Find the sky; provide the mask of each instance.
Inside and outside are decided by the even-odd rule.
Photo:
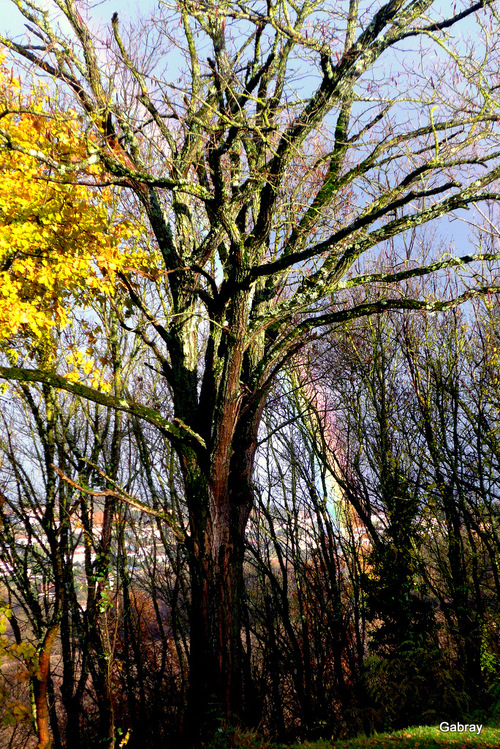
[[[110,24],[112,15],[116,11],[122,16],[133,17],[139,14],[144,15],[158,7],[158,0],[96,0],[92,2],[77,2],[80,9],[88,7],[91,9],[91,17],[97,21]],[[23,33],[25,20],[12,0],[0,0],[0,33],[11,36],[15,34]],[[49,0],[40,0],[39,4],[48,8],[54,8],[54,3]]]
[[[88,16],[92,18],[91,28],[95,29],[99,26],[111,28],[111,18],[114,12],[118,12],[122,21],[140,16],[146,16],[156,11],[160,5],[159,0],[89,0],[76,0],[77,6],[84,17]],[[14,0],[0,0],[0,33],[10,37],[20,39],[24,36],[24,41],[28,38],[24,35],[25,29],[25,20],[15,5]],[[441,224],[443,229],[446,224],[445,234],[449,238],[455,239],[459,252],[469,251],[470,245],[468,239],[469,229],[461,221],[450,225],[449,219],[445,219]],[[440,10],[444,15],[452,9],[450,0],[438,0],[434,4],[436,11]],[[54,0],[38,0],[39,4],[51,9],[55,7]]]

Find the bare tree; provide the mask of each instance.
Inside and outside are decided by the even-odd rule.
[[[186,726],[197,728],[215,714],[240,714],[241,596],[245,529],[254,500],[253,479],[258,430],[268,389],[282,366],[324,326],[393,308],[443,310],[497,287],[486,278],[464,272],[472,262],[498,259],[495,251],[452,256],[438,252],[427,264],[406,255],[395,265],[384,261],[384,242],[478,201],[496,201],[500,166],[497,134],[497,18],[492,1],[467,2],[449,17],[441,17],[430,0],[391,0],[374,5],[271,2],[165,2],[160,16],[141,27],[142,47],[133,29],[123,34],[116,12],[103,40],[85,21],[75,0],[54,0],[52,8],[62,14],[64,25],[54,22],[48,9],[31,0],[12,0],[27,21],[29,41],[0,38],[16,56],[69,93],[86,129],[88,155],[57,162],[52,154],[16,141],[1,129],[2,147],[36,156],[58,181],[81,180],[99,186],[89,166],[100,163],[107,183],[127,189],[146,218],[143,239],[150,249],[147,266],[120,271],[118,293],[127,298],[128,312],[120,315],[123,329],[146,344],[145,363],[160,374],[154,399],[113,395],[74,382],[55,371],[3,366],[0,373],[5,378],[57,387],[151,423],[171,442],[178,456],[190,519],[185,541],[190,571],[190,697]],[[430,299],[406,295],[402,281],[452,268],[461,269],[463,284],[456,295]],[[450,33],[474,19],[481,42],[464,39],[453,49]],[[368,285],[383,287],[386,294],[351,304],[347,290]],[[381,252],[376,272],[363,258]],[[415,61],[412,72],[402,70],[409,53]],[[177,54],[182,59],[181,72],[170,73]]]

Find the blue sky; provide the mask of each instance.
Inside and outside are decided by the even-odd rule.
[[[77,6],[84,17],[92,17],[91,28],[101,26],[110,28],[113,13],[118,12],[122,21],[136,18],[140,15],[146,16],[157,11],[160,4],[157,0],[89,0],[77,0]],[[0,0],[0,32],[12,38],[19,37],[26,31],[24,18],[14,4],[13,0]],[[461,222],[450,223],[448,218],[440,222],[440,228],[443,233],[443,240],[455,239],[458,248],[461,252],[470,250],[469,228]],[[449,0],[438,0],[432,5],[436,13],[440,10],[444,15],[453,10]],[[467,24],[460,24],[457,31],[459,35],[465,31],[473,31],[475,23],[468,20]],[[38,0],[39,4],[50,9],[56,8],[53,0]],[[412,55],[409,49],[405,56]],[[392,64],[399,64],[394,59]]]
[[[158,7],[158,0],[97,0],[93,3],[82,2],[78,3],[79,8],[83,15],[89,15],[98,22],[110,23],[112,14],[116,11],[123,17],[133,17],[139,14],[145,14]],[[0,27],[1,33],[11,35],[18,33],[23,33],[25,20],[15,5],[11,0],[0,0]],[[39,4],[50,8],[54,8],[54,3],[49,0],[40,0]],[[90,9],[89,14],[86,8]]]

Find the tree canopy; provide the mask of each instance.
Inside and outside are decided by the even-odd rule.
[[[1,152],[0,211],[1,220],[0,237],[0,339],[6,342],[23,333],[35,342],[47,335],[52,328],[64,328],[70,319],[72,305],[85,305],[92,294],[112,292],[116,270],[128,254],[124,245],[131,235],[131,224],[115,214],[113,196],[109,189],[94,195],[76,179],[66,182],[57,179],[53,165],[80,159],[86,150],[83,130],[76,113],[69,110],[54,118],[46,117],[50,101],[46,86],[38,85],[30,91],[22,91],[20,81],[3,65],[0,71],[0,90],[2,113],[2,135],[4,146],[14,142],[22,151],[17,153],[4,147]],[[46,156],[43,163],[37,159],[37,154]]]

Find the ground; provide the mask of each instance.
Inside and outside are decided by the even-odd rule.
[[[376,734],[369,737],[364,736],[355,739],[331,741],[307,742],[291,746],[281,745],[274,745],[257,741],[252,733],[221,736],[210,749],[449,749],[500,749],[500,728],[483,726],[482,730],[480,735],[467,733],[442,733],[437,726],[432,727],[422,726],[404,729],[393,733]]]

